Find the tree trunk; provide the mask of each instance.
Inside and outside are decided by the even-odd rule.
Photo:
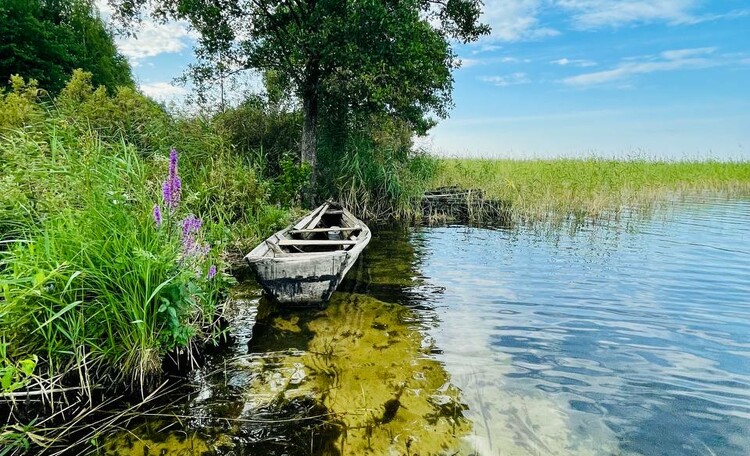
[[[313,205],[316,191],[317,169],[317,144],[318,136],[317,132],[319,109],[319,67],[317,61],[310,61],[306,66],[306,83],[302,90],[303,112],[303,123],[301,145],[301,161],[308,164],[311,170],[309,195],[307,195],[308,202]]]
[[[301,146],[301,161],[310,165],[312,172],[312,178],[314,179],[316,170],[317,158],[317,133],[318,111],[318,97],[316,92],[311,94],[305,93],[303,100],[303,122]]]

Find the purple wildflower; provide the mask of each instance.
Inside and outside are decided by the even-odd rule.
[[[210,280],[214,278],[217,272],[217,270],[216,265],[211,265],[208,271],[207,277],[209,281]]]
[[[201,227],[201,221],[191,213],[182,223],[182,244],[184,255],[192,255],[196,254],[198,255],[202,254],[202,250],[200,244],[197,243],[196,236]]]
[[[187,216],[183,222],[183,229],[182,234],[183,238],[187,237],[194,233],[196,233],[200,230],[201,226],[201,220],[192,214]]]
[[[170,179],[177,177],[178,168],[178,153],[176,149],[172,148],[170,152],[169,176]]]
[[[160,208],[158,204],[155,204],[153,210],[153,216],[156,227],[158,228],[161,226],[162,222],[162,216]]]
[[[169,174],[167,179],[163,184],[162,189],[163,193],[162,194],[165,204],[170,211],[174,211],[178,207],[181,197],[181,180],[178,174],[178,152],[173,148],[170,153]]]

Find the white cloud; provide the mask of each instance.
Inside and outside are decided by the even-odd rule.
[[[715,52],[717,48],[713,47],[704,47],[702,48],[694,48],[674,50],[665,51],[661,53],[662,57],[669,60],[678,60],[701,55],[711,54]]]
[[[477,66],[481,65],[485,63],[485,61],[481,59],[467,58],[460,58],[461,69],[462,68],[468,68]]]
[[[487,82],[499,87],[505,87],[513,85],[525,84],[531,82],[526,73],[521,72],[517,72],[509,75],[503,76],[489,76],[481,77],[480,80]]]
[[[559,35],[560,31],[540,25],[537,17],[542,4],[542,0],[485,0],[481,20],[491,26],[492,30],[490,40],[510,41],[529,40],[541,39],[547,37]]]
[[[492,44],[482,44],[478,48],[471,51],[471,54],[474,55],[482,53],[491,52],[501,49],[502,47],[498,45]]]
[[[590,60],[580,59],[574,59],[563,58],[549,62],[555,64],[562,66],[589,67],[596,66],[596,62]]]
[[[626,60],[615,68],[608,70],[583,74],[566,78],[561,81],[568,85],[581,87],[597,85],[625,80],[632,76],[636,75],[684,69],[694,69],[705,68],[722,64],[720,60],[711,58],[710,54],[714,52],[716,48],[695,48],[691,49],[672,50],[662,52],[660,58],[650,58],[638,60]]]
[[[564,0],[557,0],[556,4],[565,9],[570,10],[573,14],[572,19],[575,27],[581,29],[595,29],[605,27],[616,27],[636,23],[665,22],[674,24],[687,23],[692,23],[700,19],[694,12],[702,3],[698,0]]]
[[[517,57],[507,56],[497,56],[493,57],[473,58],[460,58],[462,68],[469,68],[479,66],[501,63],[502,64],[515,64],[530,63],[531,59],[522,59]]]
[[[140,87],[141,91],[148,96],[160,101],[173,101],[185,96],[187,93],[187,89],[165,82],[155,82],[157,83],[141,84]]]
[[[182,21],[173,21],[161,23],[151,19],[147,12],[142,23],[134,27],[132,36],[117,36],[116,44],[121,53],[129,59],[134,68],[140,65],[139,59],[157,56],[166,53],[175,53],[183,51],[192,45],[191,41],[196,37],[194,33],[190,31],[187,23]],[[95,0],[95,5],[99,10],[104,20],[109,23],[115,10],[108,4],[107,0]]]
[[[151,21],[144,21],[135,31],[135,36],[118,38],[117,43],[119,49],[125,56],[132,60],[136,60],[148,57],[152,57],[167,53],[176,53],[184,50],[190,46],[191,35],[185,24],[176,22],[170,22],[162,24]]]

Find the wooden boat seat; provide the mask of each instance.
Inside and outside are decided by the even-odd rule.
[[[293,239],[282,239],[278,241],[278,246],[347,246],[354,245],[358,242],[354,240],[315,240]]]
[[[362,227],[356,226],[354,227],[338,227],[334,228],[330,227],[301,229],[295,229],[287,231],[290,234],[316,233],[323,233],[331,231],[334,232],[340,232],[361,230]]]

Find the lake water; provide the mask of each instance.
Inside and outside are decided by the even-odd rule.
[[[650,218],[628,217],[565,229],[441,227],[376,232],[370,245],[326,310],[280,311],[259,297],[257,288],[248,283],[239,286],[228,316],[237,329],[233,347],[212,356],[173,405],[104,445],[109,454],[350,454],[607,455],[750,455],[750,199],[712,199],[678,202],[666,213]]]

